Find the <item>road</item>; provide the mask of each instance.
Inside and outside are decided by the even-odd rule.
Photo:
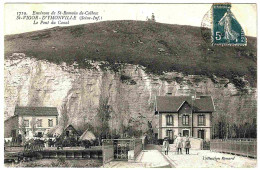
[[[137,158],[135,162],[117,161],[113,161],[109,163],[104,166],[106,168],[153,168],[157,167],[164,168],[171,168],[169,161],[166,159],[158,149],[156,145],[148,145],[145,150],[142,151]]]
[[[136,162],[113,161],[109,164],[104,167],[109,168],[138,168],[136,167],[144,168],[163,167],[172,168],[176,167],[177,168],[251,168],[257,166],[257,160],[255,159],[234,155],[222,153],[212,152],[208,150],[190,150],[190,155],[182,154],[176,154],[174,145],[169,146],[171,147],[170,151],[168,155],[164,155],[162,151],[161,146],[155,145],[147,145],[145,149],[141,153],[136,160]]]

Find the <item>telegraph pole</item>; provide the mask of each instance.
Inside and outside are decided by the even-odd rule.
[[[192,102],[191,115],[191,122],[192,120],[191,125],[191,137],[193,137],[193,112],[194,108],[193,110],[194,106],[194,102],[196,98],[196,89],[195,92],[194,97],[193,95],[191,96]]]

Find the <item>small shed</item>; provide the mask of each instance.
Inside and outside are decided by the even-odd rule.
[[[86,140],[94,140],[97,138],[95,136],[91,131],[87,130],[80,136],[79,140],[81,141]]]
[[[71,125],[68,125],[64,130],[62,134],[63,136],[67,137],[71,137],[78,138],[79,134],[77,130]]]
[[[63,132],[63,127],[57,125],[57,126],[54,127],[49,130],[48,134],[54,136],[60,136]]]
[[[75,137],[73,138],[78,139],[79,135],[78,131],[71,125],[68,125],[65,129],[61,126],[57,126],[59,125],[56,126],[49,130],[48,134],[50,134],[54,136],[57,135],[55,136],[71,137]]]

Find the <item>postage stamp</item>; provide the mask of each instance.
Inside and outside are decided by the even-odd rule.
[[[215,45],[234,45],[243,46],[247,44],[247,40],[244,33],[243,29],[231,11],[231,4],[227,3],[223,4],[213,4],[212,11],[213,18],[212,31],[212,44]]]

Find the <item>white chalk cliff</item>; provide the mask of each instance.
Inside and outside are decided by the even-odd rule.
[[[224,114],[234,115],[243,112],[247,112],[246,116],[256,117],[256,105],[257,93],[255,88],[248,87],[248,94],[240,95],[236,95],[239,93],[235,86],[226,79],[215,77],[215,82],[204,76],[195,76],[189,75],[185,76],[177,72],[168,73],[163,76],[157,76],[146,73],[141,66],[127,65],[119,74],[112,71],[102,71],[99,67],[97,62],[93,63],[97,69],[77,69],[76,64],[69,66],[65,64],[57,65],[49,62],[27,57],[23,54],[13,54],[13,56],[6,59],[4,63],[5,109],[5,120],[13,115],[14,111],[16,105],[23,106],[48,106],[57,107],[59,112],[60,116],[63,114],[62,107],[66,107],[69,118],[69,123],[78,128],[87,122],[95,126],[95,122],[100,99],[101,97],[107,98],[114,111],[112,115],[113,125],[113,129],[118,129],[121,123],[126,124],[131,117],[136,118],[141,114],[146,117],[143,121],[152,120],[155,127],[157,118],[154,114],[154,100],[156,95],[165,95],[170,92],[173,95],[184,95],[195,94],[192,89],[196,89],[197,95],[211,95],[214,101],[216,110],[215,115]],[[122,73],[130,77],[135,83],[131,84],[120,80]]]

